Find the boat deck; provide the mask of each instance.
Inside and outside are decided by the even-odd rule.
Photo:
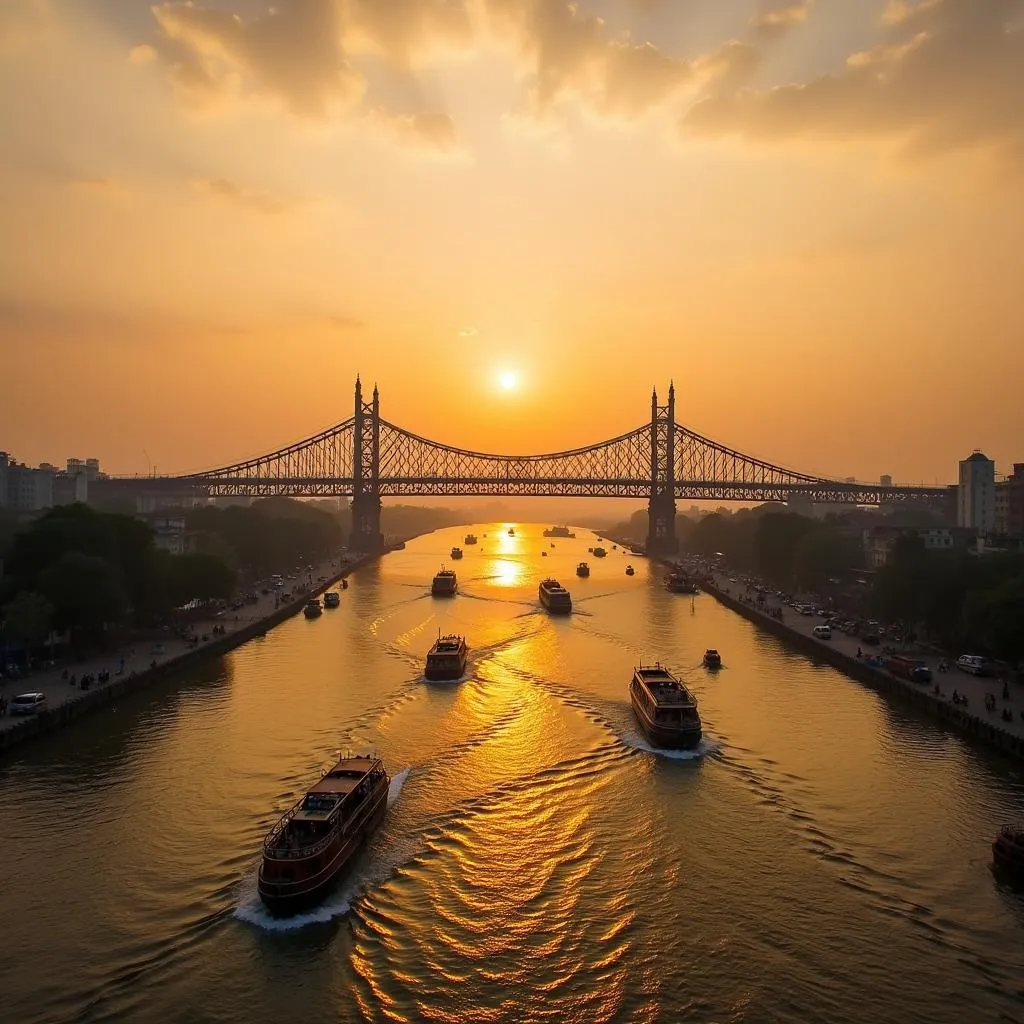
[[[696,707],[696,701],[685,687],[666,670],[662,668],[641,668],[636,671],[636,676],[649,693],[657,706],[662,707]]]

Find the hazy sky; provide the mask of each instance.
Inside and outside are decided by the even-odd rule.
[[[955,481],[957,460],[980,446],[1004,468],[1024,456],[1024,258],[1024,2],[1016,0],[285,0],[146,3],[135,0],[0,0],[0,344],[4,364],[0,446],[29,462],[98,455],[110,471],[187,471],[270,450],[351,415],[353,376],[380,383],[384,415],[418,433],[467,447],[524,453],[576,446],[630,429],[648,416],[650,388],[676,380],[680,421],[733,447],[809,472],[911,481]],[[500,373],[516,373],[515,388],[501,388]]]

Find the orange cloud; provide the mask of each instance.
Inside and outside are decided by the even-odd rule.
[[[687,133],[715,137],[734,135],[757,139],[813,138],[838,140],[861,137],[889,137],[902,140],[909,151],[917,154],[982,146],[995,147],[1019,160],[1024,154],[1024,114],[1020,103],[1024,92],[1024,31],[1020,22],[1021,0],[925,0],[913,5],[898,0],[890,4],[883,17],[883,42],[873,49],[850,56],[841,72],[767,90],[714,91],[691,108],[682,119]]]

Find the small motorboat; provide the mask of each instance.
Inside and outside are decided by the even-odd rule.
[[[716,670],[722,667],[722,660],[719,652],[715,649],[707,649],[704,654],[703,659],[703,664],[705,668]]]
[[[319,617],[322,613],[322,608],[320,602],[317,598],[311,598],[307,603],[304,609],[304,614],[307,619],[313,619]]]
[[[348,589],[349,584],[347,578],[342,578],[341,583],[342,589]]]
[[[624,573],[628,576],[634,576],[635,571],[632,565],[627,565]]]
[[[1024,827],[1007,826],[1003,826],[992,845],[994,867],[999,870],[1024,882]]]
[[[547,551],[542,551],[541,554],[542,557],[547,557]]]
[[[587,578],[590,574],[590,569],[588,563],[584,562],[580,562],[576,568],[576,575],[581,578]]]
[[[340,593],[335,590],[333,591],[329,591],[324,594],[323,603],[324,609],[337,609],[340,605]]]

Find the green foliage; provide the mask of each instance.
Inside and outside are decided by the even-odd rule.
[[[37,647],[47,638],[50,631],[53,615],[53,608],[45,596],[31,591],[21,591],[3,607],[1,616],[4,632],[22,643],[27,650]]]
[[[168,599],[174,607],[180,607],[193,600],[203,601],[230,598],[235,588],[235,572],[219,558],[205,554],[188,554],[177,556],[167,556],[164,569]]]
[[[968,597],[963,610],[963,633],[975,639],[983,651],[1018,666],[1024,659],[1024,575],[1017,575],[996,586],[985,590],[972,592]]]
[[[127,607],[127,598],[115,567],[102,557],[77,551],[67,551],[38,575],[39,588],[54,608],[54,624],[61,629],[78,629],[88,633],[99,633],[106,625],[121,622]]]

